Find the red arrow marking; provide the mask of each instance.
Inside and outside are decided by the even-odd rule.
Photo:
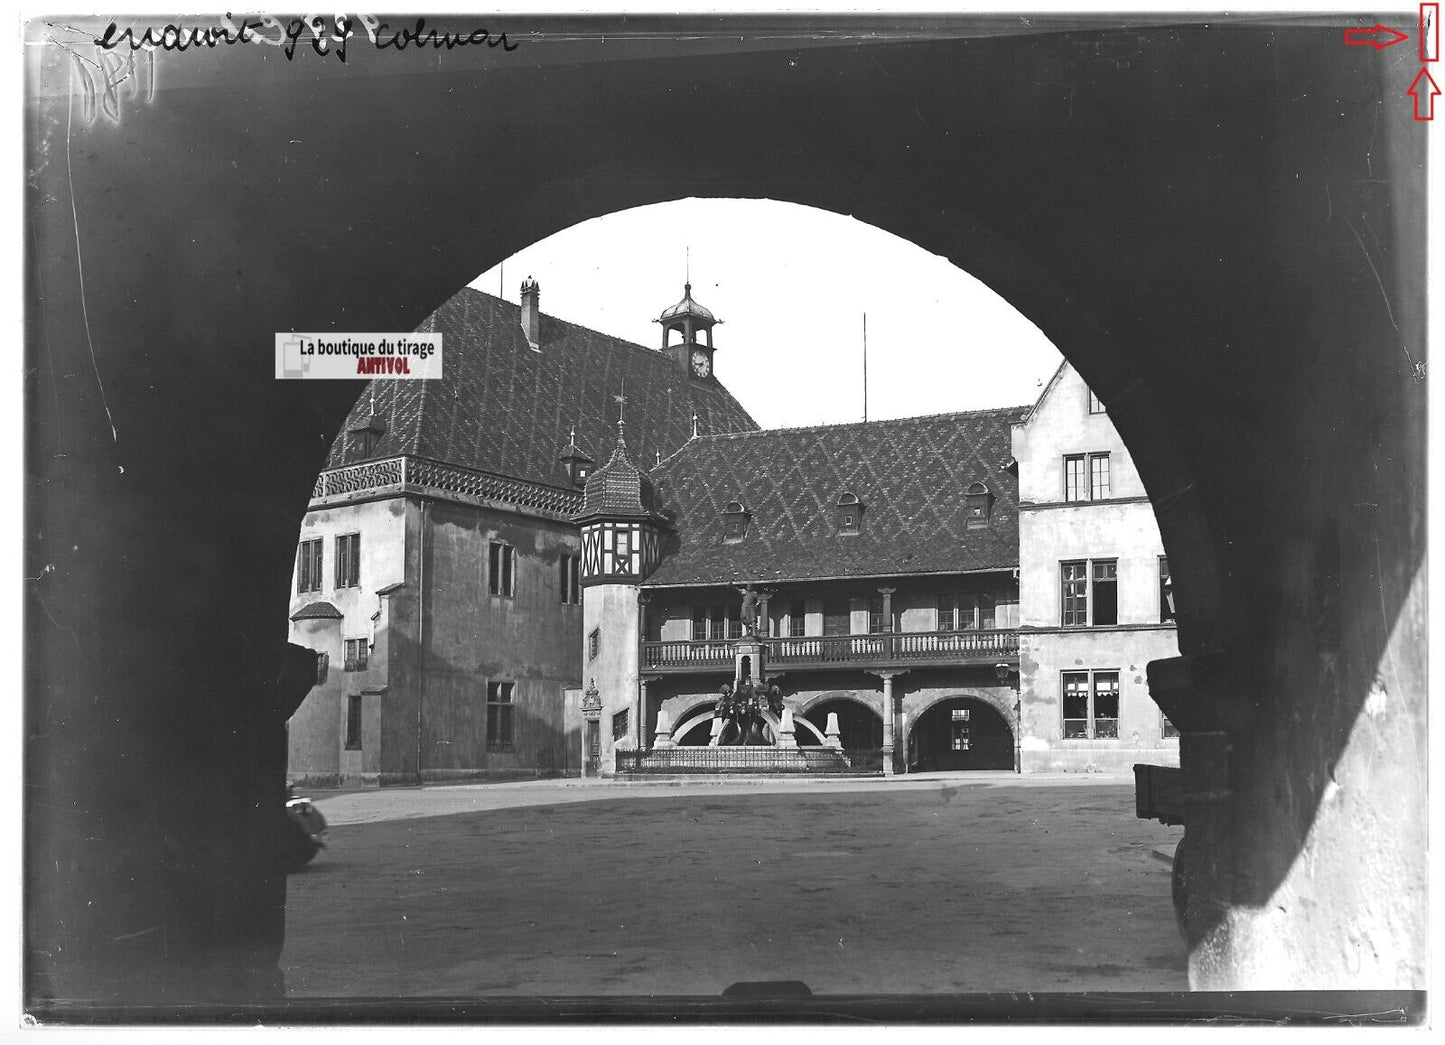
[[[1414,99],[1414,119],[1420,122],[1433,120],[1433,103],[1434,97],[1440,94],[1441,90],[1435,83],[1426,69],[1422,68],[1419,73],[1406,92]],[[1422,82],[1428,86],[1422,88]]]
[[[1408,39],[1410,35],[1378,24],[1371,29],[1357,28],[1344,30],[1344,41],[1347,46],[1362,46],[1369,45],[1374,46],[1377,51]],[[1387,34],[1382,43],[1379,34]]]

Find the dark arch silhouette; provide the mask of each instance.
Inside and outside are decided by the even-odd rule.
[[[961,770],[1015,770],[1015,736],[1011,723],[990,703],[975,697],[959,695],[940,699],[921,712],[910,726],[907,741],[909,770],[923,772]]]
[[[1191,978],[1196,986],[1249,985],[1255,921],[1271,902],[1270,939],[1289,938],[1309,983],[1339,984],[1358,955],[1398,955],[1408,982],[1424,982],[1424,678],[1424,125],[1408,120],[1393,67],[1368,48],[1341,48],[1337,26],[1249,23],[1096,29],[1081,23],[938,18],[863,42],[798,21],[684,23],[692,43],[631,42],[610,22],[608,47],[566,31],[511,52],[454,53],[439,74],[419,76],[416,53],[354,53],[348,64],[258,59],[250,47],[222,48],[196,63],[163,54],[155,98],[122,96],[119,122],[85,120],[70,58],[56,47],[29,48],[31,167],[26,200],[26,797],[26,838],[26,998],[275,999],[286,887],[265,850],[282,797],[285,721],[308,687],[314,658],[285,644],[281,614],[310,487],[356,388],[271,379],[272,336],[279,330],[409,330],[465,281],[529,243],[591,216],[688,195],[769,197],[851,214],[953,260],[1010,301],[1057,345],[1106,404],[1154,503],[1175,583],[1182,659],[1150,665],[1151,690],[1179,729],[1189,793],[1216,797],[1189,809]]]
[[[850,696],[834,696],[815,701],[808,705],[803,715],[821,730],[826,730],[828,714],[835,711],[839,716],[840,740],[844,749],[878,749],[883,745],[883,721],[876,708],[864,701]],[[812,738],[806,741],[799,733],[799,744],[811,742]]]

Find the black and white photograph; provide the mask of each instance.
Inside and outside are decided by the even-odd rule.
[[[1442,87],[1437,2],[1388,11],[794,10],[25,15],[21,31],[23,579],[17,742],[18,1025],[35,1028],[641,1025],[1298,1024],[1426,1026],[1431,971],[1427,674],[1428,146]]]

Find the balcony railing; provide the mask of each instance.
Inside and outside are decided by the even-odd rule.
[[[765,639],[770,663],[777,667],[824,667],[832,665],[953,664],[993,662],[1018,656],[1018,633],[1013,630],[966,630],[937,632],[904,632],[841,636],[808,636]],[[642,661],[644,669],[679,672],[729,667],[733,659],[734,642],[726,640],[643,642]]]

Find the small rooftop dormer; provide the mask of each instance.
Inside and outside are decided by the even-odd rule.
[[[723,535],[724,543],[739,543],[746,535],[750,518],[750,514],[744,505],[739,501],[734,500],[727,503],[722,512],[724,526]]]
[[[576,443],[574,426],[569,435],[569,441],[559,455],[559,461],[572,485],[582,489],[593,470],[594,462]]]
[[[989,527],[994,497],[988,486],[979,480],[969,485],[965,492],[966,510],[966,529],[985,529]]]
[[[704,380],[712,377],[714,348],[712,334],[714,326],[722,322],[708,309],[692,298],[690,281],[685,283],[684,296],[680,301],[666,309],[655,321],[662,325],[662,352],[685,369],[693,380]]]
[[[835,507],[835,516],[837,535],[846,536],[858,535],[861,531],[861,518],[865,506],[854,492],[848,491],[840,495]]]
[[[348,433],[351,437],[357,450],[361,457],[368,458],[376,454],[387,429],[384,419],[373,411],[348,429]]]

